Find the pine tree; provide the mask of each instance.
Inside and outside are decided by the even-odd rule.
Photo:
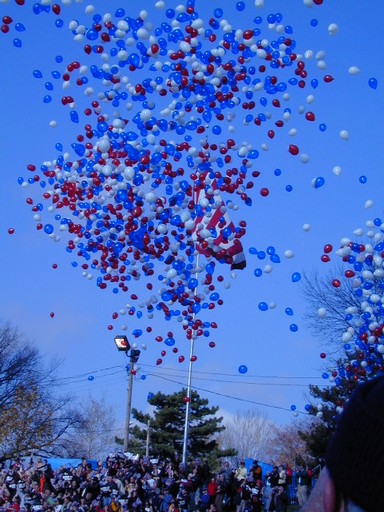
[[[181,460],[183,445],[186,405],[185,400],[187,390],[183,389],[181,391],[168,395],[159,392],[148,397],[148,402],[155,408],[152,416],[133,408],[132,413],[134,419],[146,427],[142,428],[137,425],[132,429],[136,441],[132,443],[139,452],[143,452],[147,438],[147,425],[150,425],[149,439],[150,455],[170,458],[174,460]],[[195,390],[191,394],[188,445],[188,454],[191,459],[210,455],[220,456],[233,455],[233,450],[220,451],[215,435],[226,428],[220,424],[224,418],[215,416],[219,408],[215,406],[210,407],[207,399],[201,398]]]

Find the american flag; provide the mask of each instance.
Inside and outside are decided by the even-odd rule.
[[[199,178],[200,186],[195,192],[196,215],[192,238],[193,238],[197,250],[202,254],[215,257],[218,261],[232,265],[230,269],[244,269],[246,266],[246,260],[242,244],[239,238],[234,224],[231,220],[224,202],[220,194],[216,179],[210,177],[210,173],[207,171],[200,174]]]

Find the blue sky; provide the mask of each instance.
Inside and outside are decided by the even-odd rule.
[[[195,349],[197,360],[193,366],[193,386],[225,415],[254,407],[282,425],[292,419],[292,404],[302,413],[307,402],[305,395],[309,383],[322,383],[323,361],[319,356],[325,347],[306,329],[302,316],[306,306],[298,283],[291,280],[294,273],[328,272],[337,259],[326,265],[320,261],[325,243],[337,247],[342,237],[352,237],[355,229],[382,215],[382,168],[383,82],[381,36],[384,8],[377,2],[362,3],[356,0],[329,0],[311,7],[301,1],[265,0],[263,7],[256,7],[254,1],[246,0],[244,12],[236,9],[236,2],[196,1],[196,8],[207,27],[215,9],[223,8],[225,17],[234,29],[254,28],[253,18],[260,15],[262,36],[268,40],[277,37],[265,21],[270,13],[282,13],[284,26],[292,26],[297,53],[307,54],[306,65],[310,76],[319,80],[318,88],[289,88],[289,98],[280,98],[284,108],[291,109],[291,117],[272,140],[266,132],[274,127],[275,111],[264,129],[242,123],[244,111],[234,109],[235,119],[224,124],[216,142],[232,137],[240,144],[245,141],[261,153],[253,168],[261,172],[250,192],[253,202],[249,207],[235,197],[222,196],[235,202],[239,210],[229,210],[235,221],[246,220],[248,229],[242,241],[247,258],[247,269],[233,273],[226,264],[215,269],[224,279],[216,288],[225,304],[204,312],[204,320],[218,323],[209,336],[196,340]],[[57,144],[62,144],[74,159],[72,145],[85,122],[74,123],[60,101],[62,94],[74,94],[79,112],[92,101],[73,86],[63,92],[60,79],[52,78],[52,70],[61,72],[72,61],[90,62],[83,51],[84,42],[76,42],[67,26],[73,18],[88,27],[94,14],[104,14],[106,2],[93,1],[93,14],[85,13],[88,3],[62,3],[60,16],[51,12],[34,15],[31,5],[18,6],[15,2],[0,3],[0,13],[13,19],[8,33],[0,33],[2,61],[2,91],[0,105],[3,122],[2,135],[0,229],[2,243],[0,283],[1,319],[13,323],[48,356],[62,359],[60,374],[62,388],[79,397],[102,396],[115,407],[117,420],[121,425],[125,412],[126,383],[125,356],[114,349],[113,336],[123,333],[130,339],[135,328],[144,332],[135,342],[145,344],[134,385],[133,406],[145,410],[147,394],[161,390],[169,394],[186,385],[190,344],[176,319],[167,322],[159,313],[152,318],[122,315],[134,292],[143,302],[147,298],[146,280],[135,281],[127,294],[98,289],[95,275],[92,281],[82,276],[81,261],[66,251],[65,235],[57,242],[35,227],[37,223],[25,199],[32,197],[38,203],[44,191],[39,185],[21,187],[17,179],[33,176],[26,170],[29,164],[41,165],[58,157]],[[155,8],[155,1],[142,1],[155,30],[166,18],[166,10],[179,4],[167,1],[165,9]],[[277,263],[259,259],[254,250],[263,251],[272,246],[282,261]],[[178,353],[155,341],[156,336],[167,338],[169,330],[175,336]],[[157,277],[164,272],[164,263],[155,262],[154,290],[162,288]],[[298,146],[301,154],[292,157],[287,148],[291,143]],[[114,14],[121,2],[109,0],[107,10]],[[42,213],[43,223],[53,223],[47,208]],[[307,111],[314,112],[315,120],[310,122],[304,118]],[[322,78],[329,73],[335,79],[327,85]],[[267,186],[270,195],[262,197],[258,191]],[[312,181],[318,178],[325,183],[316,189]],[[368,84],[371,78],[377,80],[376,90]],[[191,132],[194,144],[198,145],[200,137]],[[260,302],[268,305],[266,312],[259,309]],[[63,19],[63,27],[55,27],[55,21]],[[265,264],[272,264],[272,272],[265,272]],[[294,251],[291,259],[284,256],[285,251]],[[259,278],[254,275],[257,268],[264,270]],[[247,366],[247,373],[238,372],[241,365]],[[290,324],[298,325],[297,333],[290,330]],[[95,81],[96,93],[104,89]],[[186,356],[184,363],[177,362],[180,355]],[[348,131],[348,140],[339,133]],[[43,78],[33,76],[38,69]],[[159,102],[154,110],[164,108]],[[263,94],[255,93],[258,102]],[[49,94],[53,101],[43,100]]]

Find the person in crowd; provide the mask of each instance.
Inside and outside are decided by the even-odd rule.
[[[382,512],[384,508],[384,475],[382,468],[384,457],[384,444],[383,440],[384,424],[384,376],[381,376],[359,384],[346,404],[343,411],[339,417],[335,433],[328,445],[325,462],[325,466],[322,470],[302,512]]]
[[[212,477],[209,482],[207,487],[207,491],[209,498],[209,504],[211,504],[215,502],[218,487],[218,483],[214,475]]]
[[[247,476],[247,470],[245,466],[245,462],[243,461],[241,461],[238,467],[235,471],[235,475],[234,476],[236,483],[240,485],[246,480]]]
[[[250,471],[254,482],[257,482],[258,480],[262,480],[262,469],[257,460],[254,460],[253,463],[252,467]]]
[[[278,486],[283,487],[285,490],[286,486],[286,471],[283,465],[280,465],[278,468]]]
[[[300,467],[296,475],[297,491],[297,496],[298,502],[300,507],[304,506],[308,498],[309,491],[311,487],[312,477],[312,473],[308,465],[305,467]]]
[[[274,507],[275,512],[286,512],[287,508],[287,497],[286,492],[284,486],[280,485],[278,485],[274,490],[274,497],[275,509]]]

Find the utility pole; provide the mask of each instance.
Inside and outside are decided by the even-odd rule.
[[[147,424],[147,428],[146,445],[146,457],[150,456],[149,455],[149,450],[150,432],[150,420],[148,420]]]
[[[118,350],[125,352],[126,356],[129,357],[129,363],[126,367],[128,374],[127,400],[126,409],[126,413],[124,433],[124,440],[123,449],[124,453],[128,451],[129,441],[130,416],[131,414],[132,400],[133,378],[135,372],[134,369],[134,364],[138,361],[141,351],[137,349],[136,343],[131,346],[126,336],[124,335],[120,335],[115,337],[114,341]]]
[[[123,449],[124,453],[128,451],[129,439],[130,415],[131,415],[132,399],[133,377],[133,366],[134,362],[132,357],[130,357],[130,363],[126,366],[128,374],[127,402],[126,407],[126,416],[125,423],[124,438],[124,442]]]

